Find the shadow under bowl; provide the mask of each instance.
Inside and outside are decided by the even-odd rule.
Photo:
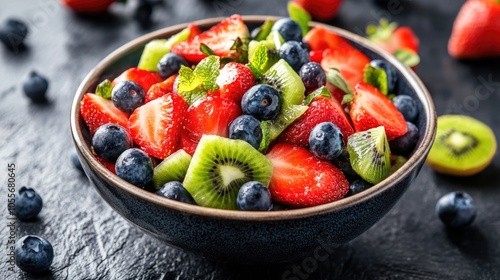
[[[172,246],[217,260],[248,264],[286,262],[313,255],[320,250],[329,254],[335,254],[335,248],[357,237],[376,223],[389,211],[402,195],[419,172],[429,151],[435,136],[436,122],[436,114],[432,100],[427,90],[415,73],[403,65],[394,57],[361,37],[341,29],[326,25],[322,25],[348,40],[371,59],[385,59],[396,68],[399,79],[398,90],[412,96],[417,100],[419,108],[419,117],[416,123],[420,130],[420,138],[415,150],[404,165],[393,174],[378,184],[360,193],[331,203],[307,208],[265,212],[251,212],[214,209],[191,205],[164,198],[126,182],[107,170],[92,154],[90,134],[80,114],[80,102],[85,93],[94,91],[97,84],[105,78],[113,78],[127,68],[136,66],[145,44],[153,39],[167,38],[183,29],[188,24],[181,24],[153,32],[138,38],[121,47],[102,60],[86,77],[77,90],[71,109],[71,131],[76,149],[86,173],[100,195],[116,212],[135,226]],[[271,17],[257,16],[243,16],[244,20],[250,28],[258,26]],[[207,29],[219,22],[221,17],[194,22],[202,29]],[[321,25],[312,22],[310,26]]]

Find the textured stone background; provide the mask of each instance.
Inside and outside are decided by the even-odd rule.
[[[0,3],[0,20],[15,16],[29,23],[28,50],[15,54],[0,47],[0,202],[0,245],[0,279],[307,279],[500,279],[500,205],[500,156],[496,156],[492,165],[479,175],[468,178],[454,178],[438,175],[425,166],[408,191],[388,215],[363,235],[342,247],[316,268],[304,263],[311,272],[301,275],[292,273],[295,266],[302,266],[302,262],[255,267],[212,262],[168,247],[131,226],[100,199],[86,178],[73,168],[70,162],[72,143],[69,131],[69,111],[74,92],[86,73],[103,57],[119,46],[140,35],[164,26],[215,16],[227,16],[233,13],[286,15],[286,1],[201,0],[167,1],[165,7],[154,12],[155,24],[148,30],[141,29],[132,19],[133,1],[126,6],[114,6],[110,15],[104,18],[92,18],[75,16],[52,0],[15,0]],[[422,62],[417,71],[433,96],[439,114],[450,113],[464,113],[478,118],[494,128],[496,132],[500,131],[500,116],[497,109],[500,104],[500,60],[461,62],[451,59],[446,53],[446,45],[454,17],[463,1],[437,1],[429,0],[413,1],[393,0],[394,7],[378,6],[367,0],[346,0],[338,18],[330,23],[360,34],[368,23],[373,23],[383,16],[412,27],[420,37]],[[18,189],[24,185],[36,188],[43,198],[45,206],[36,222],[17,222],[17,238],[30,233],[43,236],[53,243],[56,255],[50,271],[42,275],[29,275],[17,270],[13,273],[8,271],[7,244],[9,231],[7,227],[7,165],[15,162]],[[473,227],[462,233],[447,232],[434,215],[435,203],[440,196],[453,190],[466,190],[476,199],[478,215]],[[49,103],[45,105],[32,104],[22,95],[21,82],[33,68],[50,79]]]

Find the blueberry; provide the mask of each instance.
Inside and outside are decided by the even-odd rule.
[[[249,143],[256,149],[258,149],[262,140],[263,135],[262,134],[262,130],[260,125],[260,121],[254,117],[250,115],[241,115],[232,121],[229,128],[229,138],[234,139],[238,139],[243,140]]]
[[[279,33],[286,42],[288,41],[292,41],[301,42],[302,40],[302,30],[299,24],[295,21],[289,18],[282,18],[275,22],[275,23],[272,28],[272,31],[278,31]]]
[[[447,194],[440,198],[436,205],[436,213],[437,215],[445,225],[451,228],[462,228],[467,226],[471,224],[474,220],[476,215],[476,211],[474,205],[472,197],[468,194],[464,192],[452,192]]]
[[[416,145],[419,139],[419,130],[414,124],[410,122],[406,122],[408,127],[407,133],[389,142],[391,151],[392,153],[400,155],[408,155],[412,152]]]
[[[395,96],[392,100],[392,101],[395,106],[403,115],[406,121],[412,122],[416,122],[415,121],[418,115],[418,107],[417,103],[411,96],[402,94]]]
[[[142,188],[146,188],[151,183],[153,174],[153,164],[151,158],[143,151],[136,148],[132,148],[125,151],[120,155],[116,161],[115,168],[116,174],[121,178],[130,183]]]
[[[283,101],[281,96],[276,88],[265,84],[258,84],[249,89],[243,96],[241,103],[242,110],[244,114],[251,115],[260,120],[272,120],[276,119],[280,112]]]
[[[162,78],[165,79],[176,73],[178,73],[181,67],[181,65],[187,66],[188,64],[186,60],[182,57],[177,54],[173,53],[168,53],[162,57],[157,66],[158,70],[159,73]]]
[[[319,63],[315,62],[307,62],[300,68],[299,75],[303,82],[307,92],[314,91],[322,86],[326,85],[326,81],[327,81],[325,72]]]
[[[374,185],[362,179],[357,179],[350,183],[350,185],[348,193],[347,192],[346,197],[349,196],[351,196],[367,189]]]
[[[237,203],[238,209],[242,210],[251,211],[267,211],[272,209],[272,204],[270,191],[266,186],[259,182],[255,181],[251,181],[242,185],[238,193],[237,198]]]
[[[301,46],[299,42],[294,41],[285,42],[280,48],[279,51],[280,58],[284,59],[295,71],[299,71],[302,66],[306,63],[310,61],[309,52]]]
[[[0,27],[0,40],[9,50],[16,51],[24,46],[24,41],[28,33],[28,28],[26,24],[22,21],[17,19],[9,19],[4,22],[3,26]]]
[[[148,1],[139,1],[139,2],[134,12],[134,17],[142,28],[146,28],[150,26],[152,22],[151,18],[153,11],[153,5]]]
[[[84,171],[80,160],[75,150],[71,154],[71,161],[74,167],[80,171]]]
[[[26,96],[34,102],[42,102],[46,101],[46,94],[49,84],[46,78],[40,75],[36,71],[32,71],[27,79],[23,83],[23,90]]]
[[[143,88],[136,83],[132,81],[123,81],[118,83],[113,87],[112,94],[112,101],[115,106],[122,111],[130,114],[138,107],[144,104],[145,98],[145,92]]]
[[[133,142],[132,138],[129,134],[124,128],[117,124],[112,123],[108,123],[99,127],[96,131],[92,139],[92,146],[96,154],[102,158],[108,161],[115,161],[121,153],[130,148],[132,148]]]
[[[176,181],[172,181],[164,184],[156,193],[157,194],[164,197],[178,201],[191,204],[196,205],[196,203],[189,192],[184,188],[181,182]]]
[[[33,273],[41,272],[47,270],[51,266],[54,256],[53,248],[50,242],[43,238],[38,236],[32,235],[28,235],[20,238],[16,243],[15,247],[16,261],[16,265],[22,270],[26,272]]]
[[[348,180],[350,182],[352,182],[356,180],[361,178],[353,169],[350,163],[350,159],[349,154],[346,147],[344,146],[340,155],[336,158],[332,160],[332,163],[338,168],[339,168]]]
[[[41,210],[43,206],[43,201],[40,195],[36,191],[31,188],[29,188],[22,186],[19,191],[19,194],[15,201],[15,216],[21,220],[31,220],[35,218]]]
[[[326,161],[330,161],[337,157],[342,153],[343,141],[343,136],[339,128],[334,124],[330,122],[323,122],[316,125],[311,131],[309,135],[309,148],[312,153],[318,158]]]
[[[302,41],[301,43],[302,49],[303,47],[306,51],[310,52],[312,50],[310,44],[308,42]]]
[[[397,89],[398,76],[395,68],[385,60],[376,59],[371,61],[370,64],[373,67],[380,68],[384,70],[386,74],[387,78],[387,82],[388,88],[389,93],[396,93]]]

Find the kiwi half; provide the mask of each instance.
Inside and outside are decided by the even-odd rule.
[[[192,157],[186,152],[182,149],[180,149],[172,154],[166,158],[159,164],[154,168],[153,179],[152,178],[153,185],[156,189],[160,189],[165,183],[173,181],[178,181],[182,182],[185,176],[190,163]]]
[[[443,115],[438,118],[436,137],[426,161],[431,167],[438,172],[451,175],[462,176],[466,176],[475,174],[481,171],[489,165],[495,154],[497,146],[495,136],[492,130],[485,124],[471,117],[460,115]]]
[[[237,209],[236,201],[238,192],[241,186],[248,181],[257,181],[268,187],[272,173],[272,163],[262,154],[255,149],[248,143],[242,140],[236,140],[213,135],[203,135],[193,156],[183,183],[184,186],[192,196],[198,205],[208,207],[226,209]]]
[[[385,130],[383,126],[379,126],[365,131],[354,133],[348,137],[347,149],[349,154],[351,165],[354,171],[366,181],[374,184],[378,183],[389,176],[391,168],[390,149]]]

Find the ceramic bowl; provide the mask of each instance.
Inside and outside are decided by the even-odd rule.
[[[145,44],[154,38],[167,38],[184,28],[187,24],[181,24],[153,32],[138,38],[121,47],[102,60],[84,79],[76,92],[71,110],[71,131],[76,149],[86,173],[100,195],[116,212],[135,226],[172,246],[217,260],[226,260],[239,263],[270,263],[291,261],[306,257],[319,257],[328,254],[335,255],[335,248],[357,237],[379,221],[393,206],[407,189],[412,181],[420,171],[435,136],[436,122],[436,114],[430,95],[423,84],[413,71],[404,66],[392,56],[361,37],[335,27],[325,26],[330,30],[338,34],[351,42],[371,59],[381,58],[386,60],[396,68],[399,76],[399,89],[412,96],[417,100],[419,108],[418,126],[421,134],[417,147],[407,162],[393,174],[378,184],[358,194],[330,203],[309,208],[264,212],[235,211],[214,209],[191,205],[164,198],[130,184],[113,174],[100,164],[92,154],[90,144],[90,136],[80,114],[79,103],[86,92],[94,92],[96,85],[105,78],[114,77],[127,68],[136,66]],[[268,17],[258,16],[245,16],[244,19],[250,29],[259,26]],[[219,22],[221,18],[214,18],[195,22],[203,30]],[[319,24],[311,22],[311,26]]]

